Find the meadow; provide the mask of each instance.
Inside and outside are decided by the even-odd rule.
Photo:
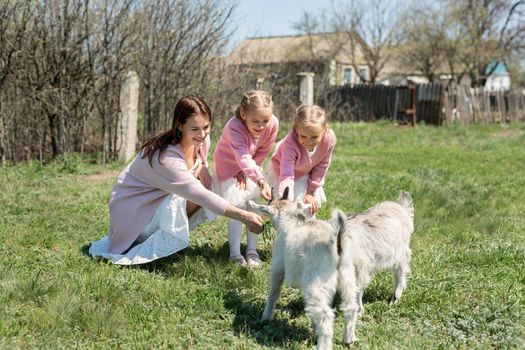
[[[108,220],[107,205],[114,176],[96,178],[93,174],[117,172],[125,166],[119,162],[103,165],[68,156],[47,165],[29,164],[0,168],[0,349],[31,348],[238,349],[281,348],[308,349],[315,345],[299,292],[285,286],[276,313],[276,319],[266,325],[259,322],[264,306],[268,285],[272,238],[268,235],[261,239],[260,252],[265,264],[262,269],[240,269],[228,263],[226,220],[222,218],[192,230],[189,249],[148,265],[122,268],[87,256],[88,243],[106,234]],[[525,348],[525,124],[435,127],[420,125],[414,128],[380,122],[373,124],[333,124],[338,141],[325,186],[328,202],[318,214],[327,219],[335,206],[347,212],[361,211],[380,201],[396,198],[401,189],[411,192],[415,206],[415,230],[412,240],[412,270],[405,293],[397,306],[388,306],[392,285],[390,273],[378,274],[364,294],[365,313],[358,319],[356,349],[450,349]],[[343,317],[339,311],[335,322],[335,349],[341,349]]]

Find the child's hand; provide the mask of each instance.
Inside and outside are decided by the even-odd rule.
[[[268,183],[265,182],[262,189],[261,190],[261,194],[263,198],[267,201],[270,201],[272,197],[271,190],[271,188]]]
[[[310,213],[311,214],[313,215],[314,214],[319,210],[319,206],[316,200],[313,195],[309,194],[305,194],[304,198],[303,199],[304,203],[309,204],[311,204]]]
[[[236,179],[236,184],[238,188],[242,191],[246,190],[246,178],[243,172],[241,171],[234,176]]]

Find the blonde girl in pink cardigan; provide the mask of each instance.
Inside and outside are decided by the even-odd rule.
[[[268,170],[271,184],[278,188],[278,193],[280,197],[285,188],[289,186],[289,199],[302,200],[306,203],[311,205],[311,214],[317,212],[322,202],[326,202],[325,194],[322,186],[331,161],[332,153],[336,143],[336,136],[332,129],[327,127],[326,113],[322,108],[316,105],[303,105],[298,108],[294,119],[293,130],[282,140],[277,145]]]
[[[109,205],[110,224],[107,236],[92,243],[88,253],[94,257],[103,257],[116,264],[129,265],[146,263],[174,253],[188,246],[190,229],[210,217],[210,212],[205,213],[204,209],[242,221],[256,232],[261,230],[262,221],[259,215],[236,208],[211,191],[212,179],[207,168],[207,155],[210,145],[209,135],[212,116],[210,109],[203,99],[193,96],[187,96],[180,99],[175,107],[171,129],[147,140],[136,157],[118,177],[112,190]]]
[[[273,103],[271,97],[267,92],[260,90],[253,90],[245,93],[234,115],[227,123],[224,128],[214,152],[214,164],[215,168],[214,181],[215,191],[233,205],[240,208],[245,208],[245,203],[249,200],[257,201],[260,195],[267,200],[271,200],[271,189],[266,180],[261,167],[262,162],[269,154],[275,141],[278,130],[278,119],[272,113]],[[228,236],[230,251],[230,261],[239,266],[259,267],[261,263],[257,250],[258,235],[247,229],[247,248],[245,256],[241,255],[240,246],[242,227],[242,223],[237,220],[230,220],[228,224]]]

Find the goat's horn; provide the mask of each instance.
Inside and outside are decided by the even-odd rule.
[[[288,198],[289,191],[289,187],[286,187],[283,193],[281,200],[287,200]]]

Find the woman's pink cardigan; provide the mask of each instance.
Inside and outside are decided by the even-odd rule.
[[[257,142],[253,136],[241,120],[233,116],[227,123],[224,128],[214,152],[214,160],[215,172],[218,180],[222,182],[234,176],[242,170],[247,177],[256,183],[264,176],[260,168],[260,166],[271,151],[277,136],[279,123],[277,117],[272,115],[264,131]]]
[[[331,161],[332,154],[336,141],[336,136],[332,129],[327,129],[311,158],[305,147],[300,144],[297,133],[293,130],[282,140],[277,144],[275,153],[271,158],[272,166],[277,176],[279,183],[279,197],[283,194],[285,188],[290,187],[289,192],[293,194],[294,180],[308,174],[309,178],[307,191],[313,193],[318,187],[323,185],[325,176]]]
[[[148,157],[143,158],[140,152],[136,157],[118,177],[116,183],[113,187],[109,204],[110,221],[109,232],[109,252],[118,254],[127,250],[137,238],[144,227],[150,220],[161,203],[168,194],[175,194],[219,214],[223,215],[228,204],[224,199],[204,187],[193,175],[188,169],[182,150],[179,145],[169,145],[161,159],[162,165],[158,160],[158,154],[155,154],[152,160],[153,168],[149,163]],[[199,151],[201,158],[205,163],[210,144],[209,135]]]

